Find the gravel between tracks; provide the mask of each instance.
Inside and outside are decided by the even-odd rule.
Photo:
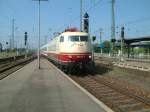
[[[150,100],[148,98],[144,98],[143,96],[144,95],[138,95],[138,92],[136,96],[136,94],[135,90],[129,90],[135,88],[134,86],[126,85],[126,83],[124,87],[126,87],[129,89],[123,89],[122,84],[120,84],[120,86],[115,84],[114,80],[110,78],[109,80],[108,77],[103,78],[105,77],[101,76],[103,77],[96,75],[93,76],[91,75],[82,76],[78,75],[71,75],[69,76],[73,79],[90,92],[95,96],[102,101],[112,109],[116,112],[150,112]],[[149,103],[145,103],[147,100]],[[122,81],[118,81],[119,83]],[[138,98],[142,98],[142,101],[141,99],[140,99]],[[145,99],[144,101],[143,98]]]
[[[82,86],[110,107],[117,112],[150,112],[150,91],[149,80],[145,80],[148,79],[150,77],[148,73],[149,72],[145,72],[129,69],[127,69],[115,67],[109,62],[103,60],[102,62],[98,61],[98,63],[96,60],[96,65],[94,70],[91,73],[85,70],[86,71],[80,71],[76,73],[70,74],[70,77],[74,79],[76,81]],[[104,87],[101,84],[107,85]],[[142,83],[138,83],[140,82],[142,82]]]
[[[119,79],[123,80],[132,84],[134,84],[138,86],[147,90],[148,91],[150,91],[150,72],[143,71],[131,69],[125,68],[121,68],[113,66],[108,66],[111,65],[111,61],[109,60],[104,59],[100,59],[98,60],[97,58],[96,63],[97,74],[100,74],[104,76],[108,76],[115,77]]]

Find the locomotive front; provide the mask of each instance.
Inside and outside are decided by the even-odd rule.
[[[83,68],[90,65],[93,62],[92,57],[92,47],[90,38],[88,33],[82,32],[64,32],[60,37],[59,51],[60,51],[59,59],[61,63],[61,65],[63,65],[64,67],[64,64],[67,68],[71,68],[78,67]]]

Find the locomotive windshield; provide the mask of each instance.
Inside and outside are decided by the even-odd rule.
[[[79,40],[79,36],[69,36],[69,41],[74,42],[78,42]]]
[[[87,42],[88,40],[88,36],[69,36],[68,40],[72,42]]]
[[[80,36],[80,41],[86,41],[87,43],[88,39],[88,36]]]

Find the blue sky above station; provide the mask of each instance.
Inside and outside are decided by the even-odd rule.
[[[18,47],[23,46],[24,40],[24,32],[27,31],[29,38],[29,44],[33,47],[37,46],[38,34],[38,2],[31,0],[0,0],[0,15],[1,13],[0,22],[0,40],[3,44],[10,39],[12,34],[12,19],[15,18],[15,40]],[[41,2],[41,40],[43,43],[51,38],[54,32],[62,32],[65,28],[69,26],[76,27],[79,29],[80,25],[80,0],[50,0]],[[129,38],[150,35],[150,0],[115,0],[115,12],[116,34],[116,38],[119,38],[120,32],[120,27],[123,26],[125,27],[125,37]],[[99,28],[103,29],[103,34],[102,36],[103,40],[110,40],[111,24],[111,0],[83,0],[83,12],[87,11],[90,17],[90,34],[99,37]]]

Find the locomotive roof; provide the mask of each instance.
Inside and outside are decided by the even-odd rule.
[[[88,35],[88,33],[84,32],[76,31],[78,32],[64,32],[60,35]]]
[[[77,32],[72,32],[66,31],[68,32],[64,32],[60,33],[60,35],[55,36],[50,40],[52,40],[58,37],[63,35],[63,36],[67,35],[65,36],[70,35],[87,35],[89,34],[85,32],[75,31]]]

